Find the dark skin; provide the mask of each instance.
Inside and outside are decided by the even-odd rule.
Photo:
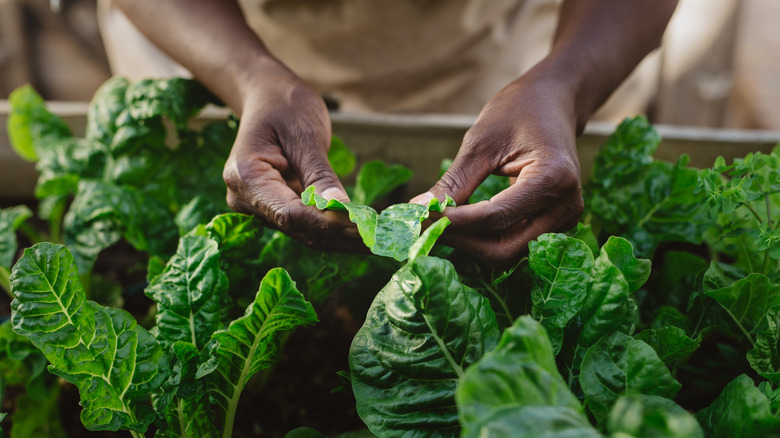
[[[452,166],[429,191],[413,198],[411,202],[426,203],[433,195],[441,200],[448,194],[460,205],[445,211],[452,223],[443,237],[447,244],[466,252],[497,268],[508,267],[527,252],[528,242],[546,232],[565,230],[577,223],[583,208],[580,173],[575,140],[592,114],[648,53],[658,46],[677,0],[566,0],[563,4],[551,52],[543,61],[501,90],[483,108],[474,126],[468,131]],[[344,215],[303,206],[299,196],[301,189],[314,183],[323,197],[349,201],[345,191],[326,159],[331,134],[330,119],[320,96],[272,55],[247,25],[236,3],[224,0],[167,0],[163,2],[117,0],[118,5],[143,33],[189,70],[241,117],[239,132],[224,171],[228,203],[234,210],[254,214],[270,225],[315,248],[359,252],[363,246],[355,228]],[[490,173],[514,177],[513,185],[493,198],[473,205],[463,205],[475,189]]]

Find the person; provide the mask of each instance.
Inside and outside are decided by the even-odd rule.
[[[583,209],[580,170],[574,141],[592,115],[646,55],[659,46],[667,24],[676,6],[677,0],[563,0],[550,50],[540,61],[499,90],[483,106],[449,169],[428,191],[411,198],[411,202],[426,203],[433,197],[451,196],[458,204],[444,213],[452,222],[442,238],[446,244],[469,253],[496,268],[509,266],[525,253],[529,242],[545,232],[562,231],[576,224]],[[348,202],[346,191],[326,160],[331,128],[328,111],[320,95],[274,55],[247,24],[238,3],[224,0],[170,0],[162,1],[116,0],[116,4],[144,35],[182,65],[226,103],[242,120],[224,171],[229,206],[236,211],[250,213],[312,247],[351,252],[362,245],[355,227],[341,214],[303,206],[298,193],[313,183],[322,196]],[[490,173],[514,178],[511,186],[487,201],[465,204],[474,190]],[[421,5],[435,0],[417,0]]]

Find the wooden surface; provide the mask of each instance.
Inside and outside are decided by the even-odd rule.
[[[334,133],[342,138],[357,155],[359,163],[377,159],[405,165],[415,171],[406,193],[411,196],[425,190],[436,181],[442,159],[455,157],[463,136],[474,120],[473,116],[431,115],[357,115],[336,113],[332,115]],[[755,131],[666,126],[660,125],[658,129],[664,139],[656,155],[660,159],[674,161],[683,153],[690,155],[692,166],[708,168],[719,154],[729,158],[740,157],[752,151],[770,151],[780,140],[780,131]],[[0,100],[0,200],[8,201],[30,199],[37,176],[33,164],[19,159],[9,145],[6,129],[8,103]],[[583,180],[590,174],[591,163],[600,146],[614,129],[614,125],[603,123],[590,123],[578,143]],[[86,103],[50,102],[50,109],[64,118],[78,136],[84,135]],[[224,117],[226,113],[218,108],[201,113],[200,121]]]

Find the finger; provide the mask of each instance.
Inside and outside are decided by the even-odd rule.
[[[476,229],[486,233],[500,232],[511,229],[520,222],[539,215],[552,208],[560,209],[564,220],[579,216],[583,209],[583,204],[579,176],[574,172],[548,165],[535,164],[524,168],[515,183],[489,200],[470,205],[463,205],[446,210],[445,214],[452,222],[449,228],[456,232],[473,233]]]
[[[565,218],[560,213],[559,208],[547,214],[541,215],[517,224],[511,230],[486,236],[452,233],[450,229],[442,237],[442,243],[467,253],[481,260],[494,269],[505,269],[513,265],[522,257],[528,253],[528,246],[529,242],[548,232],[561,232],[569,229],[576,224],[577,219]]]
[[[333,170],[327,157],[327,153],[330,143],[330,125],[319,130],[306,126],[301,126],[295,123],[291,123],[284,126],[280,140],[282,148],[289,157],[291,164],[304,188],[314,184],[317,193],[327,199],[336,199],[343,202],[349,202],[349,198],[342,184]]]
[[[333,212],[323,212],[315,208],[305,207],[301,201],[300,196],[287,185],[281,173],[270,163],[264,160],[261,155],[255,155],[252,159],[242,162],[230,160],[224,172],[225,180],[229,188],[227,200],[230,207],[235,210],[257,215],[268,225],[289,234],[299,234],[308,237],[309,241],[328,239],[336,240],[355,235],[345,230],[355,227],[345,215],[340,215]]]

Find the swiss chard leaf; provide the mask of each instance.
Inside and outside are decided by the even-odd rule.
[[[178,250],[168,263],[164,271],[153,279],[144,292],[159,305],[156,316],[158,339],[165,347],[177,341],[187,341],[201,350],[208,342],[213,332],[221,328],[230,306],[230,301],[227,295],[228,278],[220,268],[220,257],[217,243],[211,239],[201,236],[186,236],[180,239]]]
[[[36,161],[38,157],[37,149],[57,143],[72,136],[70,129],[62,119],[48,111],[42,98],[31,86],[27,85],[14,90],[9,96],[9,102],[11,106],[11,111],[8,117],[8,133],[11,146],[18,155],[27,161]]]
[[[168,377],[168,357],[149,333],[137,325],[131,315],[121,310],[103,307],[85,299],[75,262],[67,249],[59,245],[43,243],[26,250],[22,258],[15,266],[11,278],[14,300],[12,304],[12,320],[15,331],[31,340],[44,354],[51,364],[50,371],[79,387],[83,409],[80,418],[89,430],[108,430],[129,429],[143,432],[154,419],[153,409],[143,403]]]
[[[16,236],[16,231],[26,219],[32,216],[32,211],[25,206],[22,205],[3,209],[0,209],[0,268],[10,268],[16,255],[18,244]]]
[[[427,206],[408,203],[393,205],[379,213],[369,206],[351,202],[343,203],[335,199],[327,200],[316,194],[314,186],[310,186],[302,194],[302,200],[305,205],[314,206],[321,210],[325,209],[348,212],[350,220],[357,225],[360,234],[366,246],[376,255],[392,257],[399,261],[404,261],[407,257],[411,246],[420,235],[422,228],[422,223],[429,215],[431,211],[442,212],[446,206],[455,204],[449,196],[443,204],[434,197]]]
[[[652,347],[642,341],[634,339],[624,333],[616,332],[601,339],[588,350],[582,361],[580,379],[586,403],[598,421],[604,420],[612,407],[621,395],[633,394],[656,395],[672,399],[682,386],[671,374]]]
[[[700,346],[702,340],[701,335],[692,340],[682,328],[671,326],[667,326],[659,328],[644,330],[635,336],[636,339],[643,341],[652,347],[670,371],[674,374]]]
[[[296,288],[295,284],[284,269],[277,268],[268,272],[262,281],[254,301],[246,310],[244,316],[233,321],[227,329],[221,330],[213,334],[211,350],[217,365],[215,372],[209,375],[210,394],[221,410],[223,421],[223,430],[228,431],[232,430],[235,413],[241,392],[250,378],[258,372],[275,364],[279,358],[283,334],[300,326],[313,324],[318,320],[312,306]]]
[[[756,333],[761,327],[767,315],[772,314],[780,309],[780,285],[771,283],[765,275],[759,274],[751,274],[746,277],[735,282],[728,286],[705,292],[705,295],[715,299],[725,310],[732,320],[734,328],[731,332],[737,336],[742,335],[751,343],[755,343]]]
[[[458,381],[467,367],[496,345],[499,335],[496,319],[486,299],[477,292],[461,283],[452,265],[447,261],[432,257],[418,256],[415,261],[402,267],[376,297],[368,313],[365,323],[353,340],[349,358],[352,386],[356,398],[358,413],[373,433],[379,436],[418,436],[422,434],[435,434],[441,436],[458,436],[459,428],[454,399]]]

